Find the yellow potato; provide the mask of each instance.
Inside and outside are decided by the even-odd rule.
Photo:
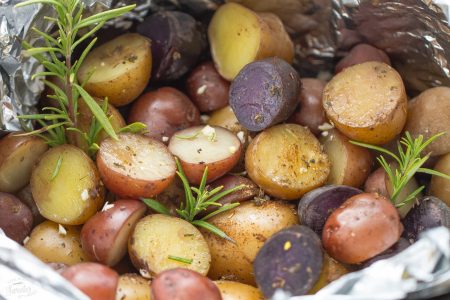
[[[263,300],[264,298],[261,292],[256,288],[252,286],[237,282],[231,281],[222,280],[214,282],[219,289],[223,300]]]
[[[151,73],[152,61],[150,42],[148,39],[138,34],[133,33],[122,35],[92,50],[86,58],[80,68],[78,74],[78,78],[81,83],[87,81],[84,87],[89,94],[101,98],[108,97],[109,102],[115,106],[122,106],[128,104],[140,95],[145,88],[150,78]]]
[[[66,144],[52,148],[43,155],[32,172],[31,179],[31,186],[32,194],[41,215],[48,219],[61,224],[72,225],[79,225],[84,223],[100,209],[104,202],[104,187],[100,180],[100,176],[94,163],[82,150],[74,146]]]
[[[445,202],[450,207],[450,180],[440,177],[436,176],[432,176],[429,190],[429,194],[438,198]],[[440,158],[433,169],[440,172],[450,176],[450,152]]]
[[[119,279],[116,296],[116,300],[151,300],[151,292],[149,280],[146,279],[136,274],[128,273],[120,276]]]
[[[338,130],[351,139],[372,144],[384,144],[395,138],[402,130],[406,122],[407,100],[405,89],[401,77],[393,68],[386,64],[372,61],[352,66],[335,75],[325,87],[323,95],[323,105],[327,116],[335,125]]]
[[[245,65],[256,60],[275,56],[283,59],[290,63],[293,61],[294,53],[294,46],[281,21],[276,15],[269,13],[257,13],[239,4],[233,3],[227,3],[219,8],[215,13],[209,25],[208,31],[208,35],[211,46],[211,53],[217,69],[221,76],[228,80],[232,80]]]
[[[324,257],[322,270],[321,274],[319,278],[313,287],[309,292],[309,294],[314,294],[327,285],[333,281],[350,272],[352,270],[347,266],[335,260],[331,257],[325,252]]]
[[[66,226],[60,227],[60,225],[51,221],[45,221],[34,228],[24,246],[28,250],[44,262],[49,263],[63,263],[69,265],[73,265],[90,260],[83,250],[81,245],[80,234],[80,228],[73,226]]]

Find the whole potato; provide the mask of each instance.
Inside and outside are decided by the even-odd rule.
[[[333,212],[327,220],[323,230],[322,239],[323,245],[328,254],[340,262],[352,264],[360,263],[381,253],[390,247],[398,241],[403,231],[403,226],[400,221],[400,217],[396,209],[388,199],[377,194],[366,193],[362,193],[349,198],[344,204]]]
[[[351,66],[369,61],[375,61],[382,62],[386,64],[391,65],[390,60],[388,56],[384,51],[374,47],[368,44],[359,44],[354,46],[346,56],[339,61],[335,68],[335,73],[339,73],[344,69]]]
[[[27,185],[27,186],[20,190],[16,195],[20,200],[20,201],[26,205],[27,205],[31,212],[33,217],[33,227],[41,223],[46,220],[40,213],[36,203],[33,198],[31,189],[31,185]]]
[[[263,300],[264,298],[260,291],[256,288],[252,286],[238,282],[224,280],[220,280],[214,282],[219,289],[223,300]]]
[[[432,176],[429,188],[429,194],[436,197],[440,199],[444,202],[450,207],[450,180],[440,177],[436,176]],[[434,167],[434,170],[441,172],[450,176],[450,152],[440,158]]]
[[[14,195],[0,192],[0,227],[5,233],[8,237],[21,244],[32,228],[33,222],[33,216],[30,209],[24,204],[16,197]]]
[[[116,300],[151,300],[151,296],[150,281],[136,274],[132,273],[127,274],[122,274],[119,278],[116,296]]]
[[[229,211],[217,215],[208,220],[212,224],[219,228],[236,242],[232,243],[210,232],[203,229],[201,230],[208,244],[211,254],[211,266],[208,276],[214,280],[227,279],[236,281],[248,284],[255,285],[252,262],[255,258],[258,251],[269,237],[282,229],[298,223],[298,218],[294,209],[289,205],[283,202],[268,200],[261,203],[252,201],[248,201]]]

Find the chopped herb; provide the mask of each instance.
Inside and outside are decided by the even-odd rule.
[[[59,173],[63,158],[64,157],[60,156],[59,157],[57,161],[56,165],[51,178],[50,181],[52,181],[56,178]]]
[[[193,261],[193,259],[190,259],[176,256],[170,255],[169,254],[168,259],[169,259],[179,262],[187,264],[191,264]]]

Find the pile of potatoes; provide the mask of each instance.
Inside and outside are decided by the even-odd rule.
[[[294,45],[277,14],[251,10],[255,1],[228,1],[213,14],[207,30],[209,46],[200,26],[193,17],[183,12],[165,11],[149,15],[133,32],[121,34],[91,51],[78,73],[80,82],[86,82],[85,89],[100,102],[108,97],[108,115],[118,135],[117,141],[102,132],[97,141],[100,147],[94,158],[87,155],[87,145],[78,147],[68,144],[51,148],[39,137],[10,134],[0,139],[0,229],[58,272],[92,299],[228,299],[269,299],[279,287],[294,295],[313,293],[345,274],[369,266],[374,261],[394,255],[414,242],[422,230],[441,225],[450,227],[450,181],[435,177],[417,176],[410,181],[398,199],[402,200],[420,185],[426,184],[426,191],[418,196],[417,203],[396,208],[390,200],[393,191],[387,175],[374,159],[377,154],[349,142],[353,140],[395,149],[399,138],[406,130],[414,137],[421,135],[427,138],[450,129],[450,87],[435,87],[409,98],[400,76],[384,52],[369,45],[356,45],[337,63],[334,75],[328,80],[301,77],[291,65],[294,58]],[[208,166],[207,188],[222,186],[227,189],[242,185],[241,189],[219,200],[220,204],[241,203],[235,208],[207,220],[232,238],[226,240],[203,228],[199,228],[178,217],[175,211],[185,200],[185,193],[178,177],[175,157],[179,161],[190,184],[197,187]],[[427,166],[450,175],[450,135],[446,134],[425,148],[431,156]],[[142,198],[152,198],[168,207],[171,215],[158,214],[143,203]],[[120,128],[134,121],[147,124],[147,132],[142,134],[120,132]],[[87,129],[93,116],[81,102],[79,122]],[[52,104],[44,93],[41,101]],[[212,211],[211,206],[201,216]]]

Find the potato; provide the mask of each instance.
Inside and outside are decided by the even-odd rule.
[[[152,296],[152,300],[189,300],[193,299],[200,300],[221,300],[222,298],[219,289],[212,281],[198,273],[191,270],[180,268],[169,270],[167,270],[159,274],[153,281],[151,286]]]
[[[186,81],[186,89],[189,96],[201,112],[208,112],[222,108],[228,105],[229,82],[222,78],[215,68],[213,62],[207,62],[199,65],[190,73]]]
[[[57,223],[68,225],[79,225],[84,223],[101,208],[104,202],[104,187],[100,180],[100,176],[92,160],[80,149],[74,146],[66,144],[52,148],[43,155],[33,170],[31,178],[31,184],[32,194],[38,208],[42,216]]]
[[[208,167],[208,171],[207,182],[210,182],[222,176],[232,169],[237,163],[242,153],[242,144],[235,134],[221,127],[213,127],[207,126],[200,126],[192,127],[176,132],[170,140],[168,148],[172,154],[178,157],[184,172],[189,182],[193,184],[200,184],[205,168]]]
[[[150,78],[152,66],[152,55],[150,47],[150,41],[146,38],[138,34],[132,33],[122,35],[94,49],[87,55],[78,72],[78,81],[85,82],[84,89],[92,96],[103,98],[107,97],[109,102],[116,107],[125,105],[129,103],[139,96],[145,88]]]
[[[101,177],[108,190],[123,198],[152,197],[162,192],[170,183],[174,179],[176,168],[174,159],[163,143],[151,138],[141,135],[129,133],[118,134],[119,140],[108,138],[101,143],[96,160],[98,169]]]
[[[322,231],[326,221],[330,214],[339,207],[349,198],[355,195],[362,193],[362,191],[352,187],[340,185],[327,185],[313,190],[305,194],[300,200],[298,207],[298,215],[300,224],[307,226],[321,236]]]
[[[305,226],[297,225],[282,230],[273,235],[264,245],[260,250],[257,255],[254,262],[254,269],[256,281],[260,289],[266,298],[271,298],[277,289],[282,289],[294,296],[304,295],[310,290],[318,279],[322,269],[323,257],[320,239],[312,230]]]
[[[294,112],[288,120],[289,123],[293,123],[308,127],[316,136],[321,133],[319,126],[327,122],[322,104],[322,98],[323,90],[326,84],[324,81],[313,78],[302,78],[301,80],[302,86],[298,98],[299,104]]]
[[[348,67],[370,61],[375,61],[384,63],[388,65],[392,65],[388,56],[384,51],[374,47],[368,44],[359,44],[354,46],[346,56],[339,61],[335,68],[335,73],[339,73],[344,69]]]
[[[248,64],[242,69],[233,81],[230,87],[230,97],[229,102],[240,124],[251,131],[261,131],[275,124],[285,121],[292,113],[298,102],[297,98],[300,90],[301,84],[297,73],[293,67],[283,60],[278,58],[267,58],[267,59],[256,61]]]
[[[28,250],[37,257],[44,262],[63,263],[67,265],[74,265],[83,262],[89,261],[89,258],[82,248],[80,237],[80,229],[75,226],[62,226],[51,221],[45,221],[34,228],[24,246]]]
[[[110,266],[114,266],[123,258],[127,251],[127,245],[128,239],[134,227],[139,220],[146,212],[146,205],[139,201],[135,200],[118,200],[102,211],[97,213],[84,224],[81,233],[81,240],[84,251],[90,256],[91,260],[95,260],[103,264]]]
[[[204,238],[196,227],[184,220],[179,218],[158,214],[153,214],[145,217],[138,222],[129,240],[128,249],[130,257],[134,266],[140,271],[141,275],[149,274],[154,275],[166,270],[181,267],[196,271],[205,276],[210,268],[211,256],[210,251]],[[177,258],[191,260],[191,263],[184,262],[180,262]]]
[[[448,153],[450,152],[450,136],[449,132],[450,124],[450,87],[435,87],[427,90],[408,102],[408,115],[405,130],[411,134],[413,138],[423,135],[425,140],[436,134],[443,132],[447,133],[436,140],[427,147],[426,151],[431,153],[432,156],[436,156]]]
[[[398,242],[388,249],[380,254],[364,262],[362,266],[365,268],[378,261],[381,260],[389,258],[398,254],[410,246],[411,244],[408,240],[402,237],[403,238],[400,238]]]
[[[149,16],[140,23],[137,27],[137,31],[141,34],[151,39],[151,44],[154,63],[153,74],[154,78],[159,81],[168,81],[175,80],[179,78],[191,69],[196,63],[205,46],[204,37],[195,19],[191,16],[185,13],[177,11],[159,11]]]
[[[325,252],[323,256],[323,265],[322,270],[318,279],[313,287],[309,292],[309,294],[314,294],[321,289],[326,286],[333,281],[337,280],[342,276],[350,272],[351,272],[351,268],[335,260],[331,257]]]
[[[240,132],[242,138],[241,142],[246,141],[248,133],[247,129],[239,123],[234,112],[230,106],[225,107],[217,110],[213,112],[207,122],[208,125],[213,126],[219,126],[227,129],[231,131],[236,134]]]
[[[264,298],[260,291],[255,287],[237,282],[224,280],[214,282],[219,289],[223,300],[263,300]]]
[[[327,182],[329,184],[346,185],[359,188],[363,185],[371,170],[373,161],[372,156],[369,150],[365,148],[351,144],[348,138],[335,129],[328,131],[327,135],[321,137],[320,141],[324,147],[325,154],[327,154],[331,164],[331,170]]]
[[[384,197],[377,194],[366,193],[362,193],[349,198],[344,204],[333,212],[327,220],[323,230],[322,239],[323,245],[328,254],[340,262],[352,264],[360,263],[381,253],[397,242],[403,231],[403,226],[397,211],[390,201]]]
[[[293,44],[284,28],[283,24],[277,16],[270,13],[256,13],[248,9],[241,5],[233,3],[228,3],[221,6],[215,13],[209,25],[208,32],[212,56],[218,71],[225,79],[232,80],[244,66],[256,60],[263,59],[269,57],[278,57],[284,59],[289,63],[293,62],[294,52]]]
[[[33,224],[32,228],[33,227],[41,223],[46,220],[40,213],[38,208],[33,198],[31,189],[31,185],[27,185],[27,186],[20,190],[16,195],[20,200],[23,203],[29,208],[32,214]]]
[[[150,284],[148,280],[136,274],[124,274],[119,277],[117,291],[115,300],[151,300],[151,293]]]
[[[119,277],[117,273],[109,267],[96,263],[89,262],[91,263],[81,263],[70,267],[64,270],[61,275],[84,293],[92,300],[115,300],[116,291],[118,284]]]
[[[30,209],[18,199],[18,198],[11,194],[5,193],[0,192],[0,227],[8,237],[21,244],[31,230],[33,223],[33,216]]]
[[[247,149],[245,157],[246,169],[250,178],[257,184],[267,193],[273,196],[288,200],[293,200],[297,199],[307,192],[324,184],[330,172],[330,164],[327,156],[322,150],[319,142],[309,130],[299,125],[293,124],[282,124],[267,129],[254,138]]]
[[[200,124],[200,114],[198,110],[185,94],[174,88],[170,87],[163,87],[156,90],[144,94],[133,103],[128,118],[128,123],[141,122],[147,125],[148,132],[146,135],[167,143],[169,139],[176,131]]]
[[[429,194],[440,199],[444,202],[450,207],[450,181],[444,178],[436,176],[432,176],[429,188]],[[450,176],[450,152],[440,158],[434,167],[434,170],[441,172]]]
[[[366,62],[348,68],[333,77],[331,81],[327,83],[323,95],[323,105],[327,116],[335,125],[338,130],[351,139],[372,144],[384,144],[395,138],[402,130],[406,121],[406,115],[407,101],[405,89],[400,75],[388,65],[378,62]]]
[[[231,210],[212,217],[208,221],[226,233],[235,243],[227,241],[208,231],[201,229],[211,252],[211,268],[208,275],[211,279],[216,280],[222,279],[231,280],[253,285],[255,284],[252,264],[255,258],[257,253],[267,239],[275,233],[282,229],[299,223],[294,208],[280,201],[274,201],[268,200],[261,203],[252,201],[248,201]]]
[[[387,198],[391,197],[390,196],[388,190],[387,192],[387,187],[386,182],[390,180],[389,179],[383,167],[380,167],[377,169],[369,175],[365,182],[364,187],[364,191],[367,193],[377,193]]]
[[[0,140],[0,192],[15,193],[28,184],[30,180],[32,169],[43,153],[47,151],[48,147],[44,140],[36,136],[16,136],[17,133],[11,133]]]

